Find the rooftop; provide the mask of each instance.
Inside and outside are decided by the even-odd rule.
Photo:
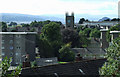
[[[0,34],[37,34],[37,32],[0,32]]]
[[[58,64],[46,66],[41,67],[29,68],[22,69],[21,75],[19,76],[24,77],[40,76],[44,75],[47,76],[51,76],[51,75],[55,77],[56,75],[61,76],[66,75],[73,76],[88,75],[99,75],[99,68],[101,68],[104,63],[105,63],[106,59],[97,59],[95,60],[89,60],[77,62],[73,62],[62,64]]]
[[[120,31],[110,31],[110,33],[120,33]]]
[[[108,31],[108,29],[102,29],[99,31],[103,32],[104,31]]]

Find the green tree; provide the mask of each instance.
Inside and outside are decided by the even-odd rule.
[[[90,36],[96,38],[100,38],[100,30],[99,30],[95,28],[94,30],[93,28],[90,34]]]
[[[0,22],[0,25],[2,25],[2,31],[5,32],[7,31],[7,24],[4,22]]]
[[[71,47],[78,47],[79,45],[79,36],[78,32],[74,31],[76,30],[70,29],[65,29],[63,30],[62,31],[62,37],[63,43],[67,44],[67,43],[71,42]]]
[[[58,51],[61,46],[62,43],[60,29],[60,25],[54,22],[50,22],[50,23],[45,25],[45,27],[44,25],[41,32],[43,33],[41,35],[42,39],[46,39],[52,47],[53,49],[54,47],[54,53],[57,58],[59,53]]]
[[[7,26],[12,26],[12,25],[16,26],[18,24],[16,22],[12,22]]]
[[[22,23],[22,25],[21,23],[22,27],[31,27],[29,26],[31,25],[27,24]]]
[[[50,43],[45,39],[41,39],[39,35],[37,35],[36,42],[39,49],[40,57],[45,58],[54,57],[54,52],[52,47]]]
[[[70,43],[68,44],[63,45],[61,49],[59,51],[60,55],[59,58],[60,56],[60,61],[67,62],[74,61],[75,59],[75,54],[70,48]]]
[[[86,28],[83,30],[83,34],[87,37],[90,37],[90,34],[92,29],[90,28]]]
[[[101,76],[102,75],[109,76],[107,75],[115,76],[119,77],[120,75],[120,38],[118,38],[113,41],[111,46],[109,46],[109,48],[107,50],[106,59],[107,57],[107,62],[105,62],[105,63],[102,67],[99,72]]]
[[[50,43],[51,42],[58,40],[56,41],[61,41],[60,27],[60,25],[54,22],[50,22],[50,23],[46,25],[42,28],[43,38],[47,39]]]
[[[86,36],[83,31],[80,31],[79,34],[80,40],[79,38],[80,43],[79,41],[79,47],[83,47],[83,48],[88,46],[90,43],[90,41]]]
[[[106,35],[106,39],[109,43],[111,40],[110,30],[111,31],[120,31],[120,24],[116,24],[118,25],[113,26],[107,31]]]
[[[21,72],[21,67],[19,66],[13,71],[10,73],[7,72],[10,70],[8,70],[11,65],[12,59],[13,58],[9,58],[5,57],[0,66],[1,69],[2,67],[2,77],[15,77],[13,76],[18,77],[20,72]]]
[[[77,28],[77,32],[83,31],[85,28],[85,27],[81,25],[82,26],[80,26]]]
[[[83,23],[85,20],[86,19],[82,18],[79,20],[79,24],[83,24]]]

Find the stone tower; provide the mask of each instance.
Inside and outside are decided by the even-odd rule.
[[[67,12],[66,14],[66,28],[74,28],[74,13],[73,13],[70,15],[69,16]]]

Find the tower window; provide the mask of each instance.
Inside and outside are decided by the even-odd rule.
[[[72,21],[68,20],[67,22],[70,23]]]

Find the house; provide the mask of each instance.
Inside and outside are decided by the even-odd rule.
[[[85,26],[86,25],[89,27],[93,27],[97,26],[104,29],[108,29],[113,26],[119,23],[117,22],[119,21],[101,21],[103,22],[95,21],[84,21],[83,24],[80,24]]]
[[[12,57],[12,62],[11,64],[13,65],[20,64],[24,61],[25,57],[23,57],[27,54],[29,55],[29,59],[30,61],[34,61],[35,59],[35,48],[36,42],[35,44],[36,36],[34,36],[38,33],[35,32],[0,32],[0,36],[2,40],[1,41],[1,47],[2,53],[2,57],[6,57],[7,56],[8,58]]]

